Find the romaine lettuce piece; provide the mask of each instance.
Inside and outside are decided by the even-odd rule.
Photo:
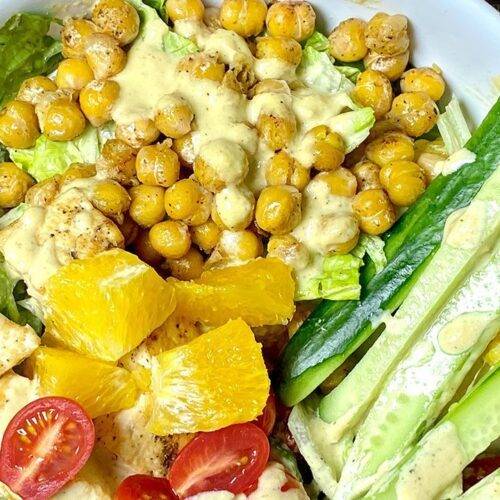
[[[471,135],[469,128],[462,112],[458,99],[454,95],[450,102],[445,108],[445,112],[439,116],[437,124],[439,131],[444,141],[447,152],[451,155],[462,148],[467,142],[470,139]]]
[[[375,272],[378,273],[384,268],[387,263],[387,259],[384,252],[384,242],[380,237],[366,234],[362,234],[356,247],[352,252],[352,254],[359,258],[363,258],[365,254],[369,256],[375,267]]]
[[[362,143],[368,136],[375,122],[374,112],[372,108],[367,107],[339,114],[330,120],[330,128],[341,135],[345,143],[347,152],[350,152]]]
[[[322,52],[328,50],[329,46],[329,42],[327,37],[321,33],[316,30],[311,37],[306,40],[304,47],[307,48],[311,48],[317,51]]]
[[[0,218],[0,230],[3,229],[21,217],[27,209],[28,205],[26,203],[22,203],[17,206],[11,209],[5,214]]]
[[[195,53],[199,51],[199,49],[195,43],[189,39],[182,36],[170,30],[163,36],[163,50],[180,58],[192,53]]]

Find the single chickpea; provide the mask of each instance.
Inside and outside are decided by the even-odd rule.
[[[270,257],[278,258],[291,267],[296,270],[301,270],[307,267],[310,261],[310,254],[304,244],[299,241],[291,234],[286,234],[282,235],[274,235],[269,239],[267,249],[267,256]]]
[[[267,6],[265,0],[224,0],[220,10],[220,21],[222,26],[226,29],[235,32],[243,37],[247,37],[256,36],[263,31],[265,21],[267,12]]]
[[[166,0],[165,7],[168,18],[175,22],[176,21],[188,19],[201,20],[203,19],[204,11],[205,9],[202,0]]]
[[[223,63],[218,62],[216,57],[214,56],[203,53],[199,53],[197,54],[192,54],[180,60],[177,66],[178,71],[187,73],[196,79],[208,79],[220,83],[223,81],[225,73],[225,67]]]
[[[206,188],[215,193],[216,192],[231,184],[239,184],[244,180],[248,172],[248,159],[246,153],[240,145],[232,141],[224,139],[218,139],[209,142],[202,146],[194,162],[194,174],[196,179]]]
[[[188,226],[181,221],[167,220],[169,221],[160,222],[154,225],[150,231],[149,236],[152,247],[163,256],[168,259],[179,259],[187,254],[191,246],[191,240]]]
[[[63,98],[52,101],[45,109],[43,127],[44,134],[52,141],[70,141],[82,134],[86,126],[86,122],[85,117],[76,103]]]
[[[149,230],[142,229],[144,230],[139,230],[139,233],[136,238],[134,242],[134,248],[135,252],[141,260],[152,266],[158,266],[163,260],[163,256],[152,247],[151,242],[149,238]]]
[[[16,206],[24,200],[29,188],[34,184],[33,180],[28,174],[11,162],[2,162],[0,165],[0,208],[11,208]]]
[[[118,225],[119,228],[124,238],[125,243],[125,247],[128,247],[134,243],[139,235],[140,229],[137,223],[127,214],[125,214],[122,223]]]
[[[191,125],[194,118],[193,112],[187,101],[181,96],[174,94],[170,94],[161,98],[156,108],[156,112],[154,121],[157,128],[165,135],[174,139],[178,139],[188,134],[191,130]]]
[[[119,84],[113,80],[98,81],[94,80],[88,84],[81,90],[79,98],[80,106],[85,116],[94,127],[99,127],[112,120],[111,114],[114,104],[118,98],[120,90]]]
[[[376,118],[381,118],[390,110],[393,98],[393,92],[391,84],[387,77],[380,72],[369,69],[361,73],[358,77],[353,93],[353,97],[363,106],[371,107],[374,111]]]
[[[439,113],[436,105],[432,99],[424,92],[411,92],[409,93],[403,93],[399,95],[394,99],[389,115],[392,120],[408,135],[412,137],[419,137],[432,129],[437,122]]]
[[[31,206],[44,207],[48,206],[55,198],[59,194],[62,181],[62,175],[56,175],[54,176],[39,182],[31,186],[26,193],[24,201]]]
[[[378,235],[383,233],[389,229],[394,223],[396,219],[394,208],[387,194],[381,189],[371,189],[359,192],[354,198],[353,203],[354,211],[358,218],[362,231],[371,235]]]
[[[137,177],[141,183],[149,185],[157,185],[165,187],[170,187],[179,179],[180,167],[180,163],[177,154],[169,147],[168,143],[164,143],[146,146],[140,149],[136,158],[136,167]]]
[[[180,138],[173,140],[172,148],[177,154],[181,163],[181,165],[187,168],[192,168],[195,158],[195,154],[193,142],[192,137],[192,133],[188,133]]]
[[[366,27],[366,35],[365,40],[368,48],[380,54],[390,56],[402,53],[408,50],[410,43],[408,32],[408,20],[405,16],[399,15],[389,15],[385,13],[378,13],[371,18]]]
[[[383,119],[376,122],[372,128],[371,128],[369,136],[364,144],[371,142],[380,137],[386,133],[391,132],[398,132],[402,133],[401,129],[390,119]]]
[[[111,36],[104,33],[97,33],[86,37],[85,45],[85,57],[97,80],[105,80],[117,74],[122,71],[126,64],[127,56],[123,49],[119,46],[119,42]]]
[[[286,81],[282,80],[272,79],[267,79],[260,81],[251,89],[250,96],[252,98],[260,94],[270,93],[283,94],[291,95],[291,91],[289,86]]]
[[[295,116],[291,113],[280,116],[263,112],[259,115],[256,127],[260,136],[273,151],[277,151],[286,147],[291,141],[297,130],[297,126]]]
[[[253,232],[248,230],[236,231],[226,231],[228,230],[222,232],[216,251],[220,253],[221,257],[231,260],[245,261],[257,258],[263,254],[263,247],[262,242],[258,236]]]
[[[73,163],[69,165],[69,166],[61,176],[61,183],[67,183],[79,179],[94,177],[96,174],[96,169],[95,165],[91,164],[77,163]]]
[[[302,47],[297,41],[292,38],[282,37],[265,36],[257,39],[256,48],[256,57],[259,59],[279,59],[292,65],[296,66],[300,63],[302,55]]]
[[[92,20],[101,32],[108,34],[115,38],[122,46],[127,45],[133,41],[139,33],[140,21],[139,15],[134,7],[124,0],[99,0],[94,6],[92,13]]]
[[[274,155],[269,161],[266,167],[266,181],[268,185],[290,185],[301,191],[306,187],[310,179],[310,169],[305,168],[301,164],[285,151],[282,150]]]
[[[341,167],[333,171],[319,173],[314,179],[314,181],[320,181],[325,182],[328,186],[331,194],[337,196],[351,197],[355,195],[357,190],[357,181],[355,175],[349,170],[343,167]]]
[[[230,185],[215,194],[213,203],[219,219],[224,227],[232,231],[241,231],[247,228],[252,221],[254,212],[255,200],[253,193],[243,185],[240,186]]]
[[[196,279],[200,277],[203,271],[204,261],[202,254],[195,248],[191,247],[187,253],[182,257],[178,259],[168,259],[167,262],[168,267],[172,276],[180,280],[187,281]]]
[[[422,195],[426,188],[427,183],[425,171],[415,162],[404,160],[398,160],[385,165],[380,172],[380,180],[390,199],[396,206],[410,206]]]
[[[415,154],[413,140],[403,133],[392,131],[382,135],[368,144],[365,151],[367,158],[376,164],[381,167],[395,160],[413,160]]]
[[[344,62],[353,62],[361,60],[366,56],[368,50],[365,41],[365,36],[366,22],[360,19],[354,18],[350,18],[340,23],[331,33],[329,37],[329,50],[331,55],[337,60]]]
[[[400,78],[404,72],[409,62],[409,50],[402,53],[391,56],[385,56],[370,50],[363,61],[366,69],[377,71],[383,74],[392,82]]]
[[[220,238],[221,230],[217,224],[213,220],[209,220],[203,224],[197,226],[191,227],[191,238],[193,243],[197,245],[200,249],[206,253],[208,253],[215,248]]]
[[[64,23],[64,25],[61,31],[62,51],[64,58],[85,58],[85,46],[87,37],[96,33],[97,31],[97,26],[91,21],[84,19],[75,19],[69,18]]]
[[[22,83],[18,92],[16,99],[22,101],[35,105],[36,105],[45,92],[53,92],[57,90],[57,87],[54,81],[44,76],[36,76],[27,79]]]
[[[148,118],[139,118],[129,123],[122,123],[117,125],[115,132],[116,137],[136,149],[146,146],[156,141],[160,137],[160,132],[157,128],[152,120]]]
[[[93,80],[94,76],[92,70],[88,64],[84,59],[64,59],[59,65],[56,74],[55,82],[60,89],[69,89],[80,90]]]
[[[132,219],[140,226],[145,228],[150,227],[162,221],[166,214],[164,204],[164,197],[165,189],[159,186],[138,185],[131,188],[129,192],[131,200],[129,212]]]
[[[326,253],[333,253],[343,255],[348,253],[355,248],[358,243],[360,234],[359,225],[356,217],[349,215],[338,215],[340,216],[331,217],[323,221],[322,227],[325,235],[327,235],[327,244],[325,247]]]
[[[331,131],[327,126],[321,125],[310,130],[307,135],[313,138],[314,141],[312,145],[313,161],[313,167],[321,171],[329,171],[338,168],[344,160],[345,156],[345,144],[341,136],[338,133]]]
[[[263,230],[275,235],[285,234],[290,232],[299,224],[301,217],[301,194],[297,189],[291,186],[268,186],[262,191],[257,201],[255,216],[257,225]]]
[[[90,189],[90,198],[92,203],[101,213],[117,222],[119,224],[123,223],[124,217],[124,213],[130,208],[131,199],[127,191],[118,183],[112,180],[107,179],[95,182]]]
[[[360,192],[368,189],[381,189],[382,185],[379,178],[380,168],[379,166],[371,161],[367,160],[362,160],[355,165],[351,170],[356,178]]]
[[[433,101],[438,101],[442,97],[445,91],[445,83],[443,77],[438,72],[431,68],[422,67],[424,68],[416,68],[406,71],[401,78],[400,84],[402,92],[423,92],[429,95]]]
[[[130,185],[134,183],[136,173],[135,166],[136,160],[135,149],[123,141],[118,139],[109,139],[103,146],[101,154],[96,163],[96,171],[100,177],[108,178],[116,181],[123,185]]]
[[[7,147],[23,149],[31,148],[40,134],[39,125],[34,106],[26,102],[17,100],[14,100],[7,103],[2,111],[0,111],[0,142]]]
[[[313,34],[315,29],[316,15],[314,9],[308,2],[302,1],[282,1],[273,4],[268,11],[266,19],[266,23],[269,34],[273,36],[281,36],[290,37],[300,42],[305,40]]]

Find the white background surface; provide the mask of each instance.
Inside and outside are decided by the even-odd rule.
[[[493,78],[500,80],[500,15],[483,0],[310,0],[319,15],[318,25],[324,32],[328,31],[340,21],[349,17],[360,17],[368,19],[377,11],[406,14],[410,20],[413,40],[411,60],[415,66],[429,66],[434,63],[440,66],[452,92],[458,96],[471,123],[478,124],[498,97],[499,89],[494,87]],[[57,6],[57,14],[60,16],[76,5],[91,5],[93,0],[0,0],[0,22],[4,22],[12,14],[25,10],[47,11]],[[218,2],[211,0],[211,5]]]

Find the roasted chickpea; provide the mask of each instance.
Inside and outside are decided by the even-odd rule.
[[[302,47],[297,41],[292,38],[281,37],[265,36],[257,39],[256,48],[256,57],[259,59],[279,59],[296,66],[300,63],[302,55]]]
[[[167,0],[165,6],[166,11],[168,18],[175,22],[179,20],[189,19],[202,20],[203,18],[205,8],[202,0]]]
[[[220,21],[223,27],[228,30],[233,31],[243,37],[247,37],[256,36],[263,31],[267,10],[266,2],[263,0],[224,0],[220,10]]]
[[[426,174],[427,182],[429,183],[441,173],[438,163],[446,159],[447,155],[443,140],[441,138],[431,141],[420,139],[415,141],[415,160],[423,169]]]
[[[360,19],[354,18],[350,18],[340,23],[331,33],[329,37],[329,50],[331,55],[337,60],[344,62],[351,62],[358,61],[364,58],[368,51],[365,41],[365,36],[366,22]]]
[[[243,185],[240,186],[230,185],[218,192],[214,197],[214,209],[223,227],[233,231],[240,231],[248,227],[252,221],[255,204],[255,199],[253,193]]]
[[[358,218],[362,231],[371,235],[378,235],[383,233],[389,229],[394,223],[396,219],[394,208],[387,194],[381,189],[371,189],[359,192],[354,198],[353,203],[354,211]]]
[[[411,138],[400,132],[396,132],[388,132],[369,143],[366,148],[365,152],[368,159],[381,167],[395,160],[413,160],[415,152],[413,142]]]
[[[196,248],[190,248],[188,252],[182,257],[178,259],[168,259],[167,264],[170,270],[172,276],[180,280],[186,281],[196,279],[200,277],[203,271],[204,261],[202,254]]]
[[[313,8],[308,2],[302,1],[282,1],[274,4],[269,8],[266,19],[266,24],[270,35],[275,36],[283,36],[293,38],[299,42],[305,40],[311,36],[315,29],[316,15]]]
[[[119,41],[120,45],[127,45],[133,41],[138,35],[140,24],[140,18],[135,8],[124,0],[99,0],[95,5],[92,12],[92,20],[101,31],[110,35]]]
[[[338,168],[344,160],[345,156],[345,144],[341,136],[338,133],[331,131],[327,126],[321,125],[310,130],[307,135],[313,138],[312,148],[313,160],[312,166],[321,171],[329,171]]]
[[[266,180],[268,185],[291,185],[301,191],[306,187],[310,179],[310,170],[302,166],[301,164],[285,151],[281,151],[272,156],[266,167]]]
[[[422,195],[426,188],[426,175],[424,170],[415,162],[403,160],[391,162],[383,167],[380,172],[380,180],[390,199],[396,206],[408,206],[412,204]]]
[[[338,196],[352,197],[356,194],[357,188],[357,182],[356,178],[352,172],[344,167],[341,167],[333,171],[323,172],[317,175],[314,179],[314,181],[320,181],[325,182],[328,186],[331,194]]]
[[[125,214],[124,218],[121,224],[118,226],[124,238],[125,243],[125,247],[132,245],[136,240],[139,234],[140,229],[136,222],[132,220],[128,214]]]
[[[263,253],[263,247],[262,242],[260,239],[254,232],[246,230],[242,231],[226,231],[228,230],[222,232],[216,251],[218,251],[222,258],[227,258],[231,260],[237,260],[244,261],[254,259],[262,255]]]
[[[96,174],[96,169],[95,165],[91,164],[77,163],[72,163],[61,176],[61,183],[67,183],[79,179],[94,177]]]
[[[43,76],[36,76],[26,79],[21,85],[17,95],[16,99],[27,102],[35,106],[45,92],[53,92],[57,90],[56,84],[50,78]]]
[[[399,95],[394,99],[389,116],[408,135],[412,137],[418,137],[429,131],[437,123],[438,115],[438,110],[436,105],[432,99],[426,93],[420,92],[412,92],[408,93],[403,93]]]
[[[353,93],[353,97],[363,106],[371,107],[374,111],[376,118],[380,118],[390,110],[393,98],[393,92],[391,84],[387,77],[378,71],[368,69],[361,73],[358,77]]]
[[[256,223],[261,229],[274,235],[278,235],[288,233],[292,230],[299,224],[301,217],[301,194],[297,189],[291,186],[269,186],[262,191],[257,201],[255,217]]]
[[[379,166],[371,161],[367,160],[362,160],[355,165],[351,170],[356,178],[358,187],[361,192],[368,189],[381,189],[382,185],[379,178],[380,168]]]
[[[267,249],[268,253],[267,256],[278,258],[296,270],[304,269],[309,263],[310,259],[310,255],[304,244],[300,242],[291,234],[287,234],[283,235],[277,235],[273,236],[269,239]]]
[[[181,221],[167,220],[169,221],[159,222],[153,226],[150,231],[149,236],[152,247],[163,256],[168,259],[179,259],[187,254],[191,246],[191,240],[188,226]]]
[[[358,222],[355,216],[344,214],[343,215],[325,216],[321,222],[320,228],[322,232],[322,236],[319,240],[322,244],[322,251],[327,253],[346,254],[355,248],[359,240],[360,231]]]
[[[290,113],[286,115],[280,116],[264,113],[260,113],[256,126],[259,134],[267,144],[269,148],[275,151],[285,148],[291,141],[297,129],[296,121],[294,115]]]
[[[187,72],[193,77],[199,79],[207,79],[221,83],[224,78],[225,71],[225,67],[223,63],[218,62],[216,57],[202,53],[197,54],[192,54],[184,58],[179,62],[177,67],[180,72]]]
[[[163,260],[163,256],[152,247],[151,242],[149,238],[149,230],[140,230],[134,242],[134,248],[135,252],[141,260],[152,266],[156,266],[160,264]]]
[[[33,105],[23,101],[14,100],[7,103],[2,111],[0,111],[0,142],[7,147],[25,149],[34,146],[36,140],[40,134],[38,120]]]
[[[157,185],[165,187],[170,187],[178,180],[180,171],[180,163],[177,154],[169,147],[168,143],[163,143],[143,147],[137,154],[136,163],[136,167],[137,177],[141,183],[149,185]]]
[[[62,182],[62,175],[56,175],[54,176],[39,182],[31,186],[26,193],[24,200],[26,203],[32,206],[45,207],[51,203],[59,193]]]
[[[166,214],[164,203],[164,197],[165,189],[159,186],[154,186],[140,185],[131,188],[129,192],[131,199],[129,214],[134,221],[142,227],[150,227],[162,221]]]
[[[292,95],[291,94],[290,88],[286,81],[282,80],[272,79],[267,79],[260,81],[251,89],[250,96],[252,98],[259,94],[268,93],[272,93]]]
[[[209,142],[202,146],[194,162],[194,173],[197,180],[206,188],[214,193],[231,184],[238,184],[242,182],[248,173],[248,160],[245,152],[241,146],[235,142],[224,139],[218,139]]]
[[[402,130],[392,120],[386,119],[376,121],[376,122],[371,129],[369,135],[365,144],[373,141],[388,132],[398,132],[402,133]]]
[[[119,45],[118,41],[111,36],[104,33],[97,33],[87,37],[85,41],[85,57],[97,80],[105,80],[121,72],[125,66],[127,57],[125,52]]]
[[[9,208],[14,207],[21,203],[24,200],[29,188],[33,185],[33,180],[28,174],[11,162],[2,162],[0,165],[0,208]]]
[[[59,65],[56,74],[55,80],[58,87],[62,89],[69,89],[80,90],[93,80],[94,76],[92,70],[85,59],[64,59]]]
[[[184,136],[178,139],[174,139],[173,143],[172,148],[177,154],[179,158],[182,165],[183,166],[191,169],[195,159],[195,154],[193,142],[192,137],[192,133],[189,133]]]
[[[90,197],[93,205],[106,216],[121,224],[124,219],[124,214],[129,208],[131,201],[131,199],[127,191],[118,183],[112,180],[102,180],[94,183],[90,190]]]
[[[86,125],[86,121],[84,116],[77,104],[64,98],[53,100],[49,105],[47,105],[44,115],[43,129],[44,134],[52,141],[70,141],[82,134]]]
[[[174,139],[178,139],[188,134],[191,130],[191,126],[194,116],[188,102],[182,97],[174,94],[170,94],[163,97],[156,107],[155,122],[156,127],[165,135]]]
[[[198,246],[202,250],[208,254],[213,248],[215,248],[220,238],[221,230],[217,224],[213,220],[209,220],[203,224],[197,226],[191,227],[191,234],[192,242]]]
[[[129,145],[123,141],[118,139],[109,139],[104,145],[100,157],[96,163],[96,170],[100,177],[112,179],[124,185],[130,185],[134,183],[136,171],[135,166],[136,161],[135,150]]]
[[[152,120],[148,118],[139,118],[129,123],[122,123],[117,125],[115,132],[116,137],[136,149],[146,146],[156,141],[160,137],[160,132],[157,128]]]
[[[366,27],[366,36],[365,40],[368,48],[380,54],[390,56],[402,53],[408,50],[410,42],[408,34],[408,21],[406,17],[401,15],[389,15],[385,13],[378,13],[371,18]]]
[[[64,25],[61,31],[62,51],[64,58],[85,58],[85,46],[87,37],[97,32],[97,26],[89,20],[68,18],[64,23]]]
[[[94,127],[100,127],[112,119],[111,115],[113,106],[119,96],[120,88],[117,82],[109,80],[103,81],[93,81],[88,84],[81,90],[79,98],[80,106],[85,116]]]
[[[445,83],[443,78],[438,72],[431,68],[424,67],[422,68],[416,68],[406,71],[402,76],[400,83],[402,92],[423,92],[429,95],[433,101],[438,101],[443,96],[445,89]]]
[[[401,77],[407,67],[409,60],[409,50],[402,53],[391,56],[385,56],[370,50],[364,59],[365,68],[378,71],[386,76],[390,81],[394,81]]]

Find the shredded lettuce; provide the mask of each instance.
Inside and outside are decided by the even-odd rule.
[[[3,229],[21,217],[27,209],[28,205],[26,203],[22,203],[10,210],[0,218],[0,230]]]
[[[330,128],[341,135],[346,145],[346,151],[350,152],[362,143],[368,136],[375,122],[375,117],[372,108],[366,108],[356,109],[352,111],[339,114],[330,121]]]
[[[189,39],[182,36],[170,30],[163,37],[163,51],[176,55],[178,57],[183,57],[189,54],[198,52],[200,50],[195,43]]]
[[[385,244],[381,237],[364,234],[362,234],[356,247],[352,252],[357,257],[361,259],[367,254],[374,263],[376,273],[380,272],[387,264],[387,259],[383,249]]]
[[[461,109],[458,99],[454,96],[446,107],[444,112],[439,116],[437,124],[439,131],[444,141],[446,149],[449,155],[453,154],[464,146],[471,137],[471,133]]]
[[[61,58],[61,43],[47,35],[51,24],[51,17],[37,14],[19,13],[10,18],[0,30],[0,107],[7,101],[15,96],[21,83],[27,78],[35,75],[48,74],[53,71]]]
[[[166,12],[165,7],[166,0],[143,0],[144,4],[145,4],[155,9],[160,15],[165,20],[167,20],[167,16]]]
[[[362,71],[360,68],[354,66],[344,65],[335,65],[336,69],[352,82],[355,84],[359,75]]]
[[[329,42],[327,37],[321,33],[316,30],[311,37],[306,40],[304,48],[308,48],[309,47],[317,51],[323,52],[329,49]]]

